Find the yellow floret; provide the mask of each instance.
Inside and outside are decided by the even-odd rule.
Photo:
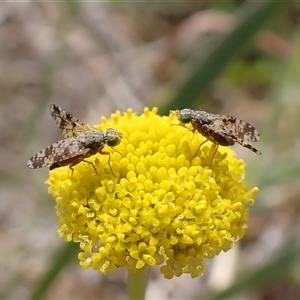
[[[174,116],[158,116],[156,107],[151,111],[146,107],[143,114],[139,117],[130,109],[123,115],[117,111],[110,119],[102,118],[102,124],[94,127],[100,130],[111,127],[123,133],[123,139],[116,149],[105,147],[105,151],[110,151],[110,163],[115,176],[111,173],[107,155],[98,154],[88,158],[97,168],[98,176],[91,165],[83,162],[75,166],[73,175],[68,167],[57,168],[50,172],[50,177],[46,182],[49,186],[49,192],[56,200],[56,209],[60,227],[59,234],[67,241],[78,242],[81,250],[79,257],[82,268],[93,268],[104,273],[116,271],[117,267],[124,267],[133,272],[146,266],[162,265],[161,271],[167,279],[187,272],[194,278],[205,271],[203,259],[213,257],[222,251],[227,251],[243,236],[247,227],[248,205],[253,202],[252,197],[259,189],[249,189],[244,180],[245,174],[243,161],[237,159],[235,153],[229,147],[219,147],[211,163],[211,159],[216,146],[208,141],[201,147],[196,157],[192,158],[204,139],[200,134],[192,132],[180,126],[172,126],[179,123]]]

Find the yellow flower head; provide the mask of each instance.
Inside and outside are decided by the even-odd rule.
[[[108,119],[102,118],[102,126],[98,125],[94,127],[101,130],[110,127],[122,132],[124,138],[115,150],[107,147],[103,150],[110,152],[110,163],[114,176],[111,172],[107,155],[96,154],[87,159],[95,165],[98,175],[94,172],[92,164],[82,162],[75,166],[73,174],[68,167],[58,168],[50,172],[50,177],[46,182],[49,186],[49,192],[56,200],[56,208],[60,226],[59,233],[65,240],[79,243],[81,251],[79,255],[80,263],[84,269],[91,267],[104,273],[116,271],[117,267],[126,267],[131,273],[146,266],[162,265],[161,271],[167,279],[187,272],[194,278],[205,271],[203,259],[213,257],[222,251],[227,251],[243,236],[247,227],[248,204],[253,202],[252,198],[258,189],[254,188],[250,190],[244,180],[244,162],[236,158],[235,153],[229,147],[219,147],[211,163],[211,158],[216,146],[210,142],[205,143],[200,149],[197,156],[193,158],[199,144],[205,140],[200,134],[194,133],[180,126],[171,126],[178,123],[176,116],[158,116],[156,107],[151,111],[146,107],[144,113],[139,117],[130,109],[123,115],[118,111]]]

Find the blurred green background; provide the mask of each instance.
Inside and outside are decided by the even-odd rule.
[[[55,103],[91,125],[99,122],[102,115],[108,116],[116,110],[124,111],[130,107],[140,114],[145,106],[158,106],[160,114],[168,114],[169,109],[190,107],[196,109],[205,109],[234,116],[252,123],[261,133],[261,141],[255,145],[263,154],[260,158],[242,146],[235,146],[238,156],[246,160],[248,185],[260,187],[255,204],[250,210],[249,227],[245,237],[230,251],[207,262],[207,272],[200,278],[192,279],[188,276],[167,280],[153,267],[147,291],[147,299],[298,299],[300,294],[300,154],[300,33],[299,29],[300,3],[291,1],[169,1],[33,2],[0,2],[0,246],[0,299],[126,299],[127,274],[123,270],[104,276],[93,270],[81,270],[76,257],[77,248],[59,239],[53,200],[47,194],[47,187],[43,183],[48,173],[47,168],[35,171],[26,168],[27,159],[44,147],[61,138],[59,131],[49,113],[49,104]]]

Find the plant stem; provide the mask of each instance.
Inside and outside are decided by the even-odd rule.
[[[150,267],[148,266],[144,266],[144,267],[133,274],[132,273],[128,274],[128,299],[131,300],[141,300],[145,299],[145,295],[149,276]]]

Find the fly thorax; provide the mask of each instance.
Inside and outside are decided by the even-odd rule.
[[[196,112],[195,116],[193,116],[193,118],[197,124],[198,123],[199,125],[203,125],[210,124],[214,121],[211,118],[210,114],[205,111],[200,111]]]
[[[94,131],[90,130],[92,131],[87,131],[83,133],[78,137],[83,148],[86,148],[91,149],[91,153],[93,154],[97,152],[99,148],[104,146],[105,145],[104,134],[100,131]]]

